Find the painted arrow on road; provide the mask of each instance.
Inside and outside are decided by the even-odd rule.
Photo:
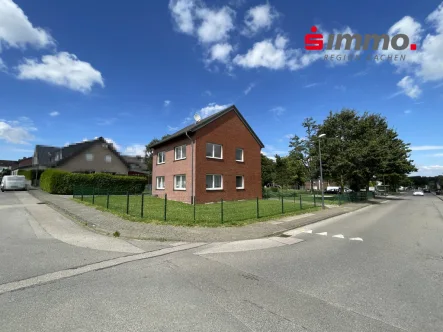
[[[321,233],[315,233],[318,235],[327,236],[327,232],[323,232]]]
[[[363,243],[363,239],[359,237],[355,237],[357,238],[350,238],[350,241],[362,241]]]
[[[331,237],[337,238],[339,238],[343,239],[344,237],[342,234],[338,234]]]

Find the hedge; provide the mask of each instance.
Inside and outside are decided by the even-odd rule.
[[[38,179],[39,179],[44,170],[38,170],[38,175],[37,172],[37,170],[18,170],[18,175],[24,175],[27,180],[35,180],[37,174],[37,180]]]
[[[142,193],[148,180],[145,177],[121,176],[102,173],[88,174],[72,173],[55,169],[47,169],[42,174],[40,180],[40,188],[43,190],[52,194],[65,194],[69,195],[73,194],[75,188],[95,188],[102,191],[119,192]]]

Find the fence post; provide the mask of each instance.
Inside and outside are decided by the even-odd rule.
[[[223,199],[221,199],[221,223],[223,223],[223,216],[224,218],[223,213]]]
[[[260,217],[259,212],[259,199],[257,196],[256,203],[256,207],[257,219],[261,218]]]
[[[294,206],[296,202],[296,193],[294,191]]]
[[[106,208],[109,209],[109,191],[107,194]]]
[[[316,207],[316,197],[314,192],[314,207]]]
[[[300,211],[302,208],[302,197],[300,194],[300,201],[299,199],[300,203]]]
[[[165,194],[164,207],[164,221],[168,220],[167,219],[167,194]]]
[[[281,197],[281,213],[284,214],[284,208],[283,195]]]
[[[81,201],[83,201],[83,187],[81,187]]]
[[[126,214],[129,214],[129,192],[127,192],[126,208]]]
[[[141,198],[141,218],[145,217],[144,216],[144,193],[142,193]]]
[[[95,190],[93,187],[92,194],[92,204],[96,203],[95,202]]]

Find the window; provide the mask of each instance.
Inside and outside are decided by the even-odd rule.
[[[209,159],[210,158],[222,159],[222,145],[215,144],[211,143],[207,143],[206,146],[206,155]]]
[[[223,188],[222,183],[222,175],[206,175],[206,189],[209,190],[219,190]]]
[[[163,151],[164,152],[159,152],[157,158],[157,164],[161,164],[165,163],[165,152]]]
[[[86,153],[86,160],[89,161],[93,161],[94,157],[95,156],[91,153]]]
[[[186,145],[182,145],[184,146],[175,147],[175,160],[179,160],[186,159]]]
[[[237,148],[236,151],[236,161],[241,162],[245,161],[244,160],[244,153],[243,149],[239,148]]]
[[[244,176],[236,176],[236,189],[244,189]]]
[[[160,176],[156,177],[156,189],[165,189],[165,177],[163,176]]]
[[[112,162],[112,156],[110,155],[106,155],[105,158],[105,162],[110,163]]]
[[[186,190],[186,175],[175,175],[174,178],[174,190]]]

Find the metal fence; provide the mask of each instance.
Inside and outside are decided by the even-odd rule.
[[[117,213],[127,215],[139,219],[188,223],[213,224],[225,223],[230,224],[235,224],[245,220],[258,219],[306,211],[306,210],[321,206],[321,196],[297,193],[277,195],[273,197],[257,198],[253,200],[233,201],[225,201],[221,199],[216,202],[204,204],[190,204],[169,200],[167,196],[155,197],[148,193],[115,192],[89,187],[76,187],[72,196],[77,199]],[[366,193],[325,196],[325,205],[339,205],[349,202],[359,202],[367,199]]]

